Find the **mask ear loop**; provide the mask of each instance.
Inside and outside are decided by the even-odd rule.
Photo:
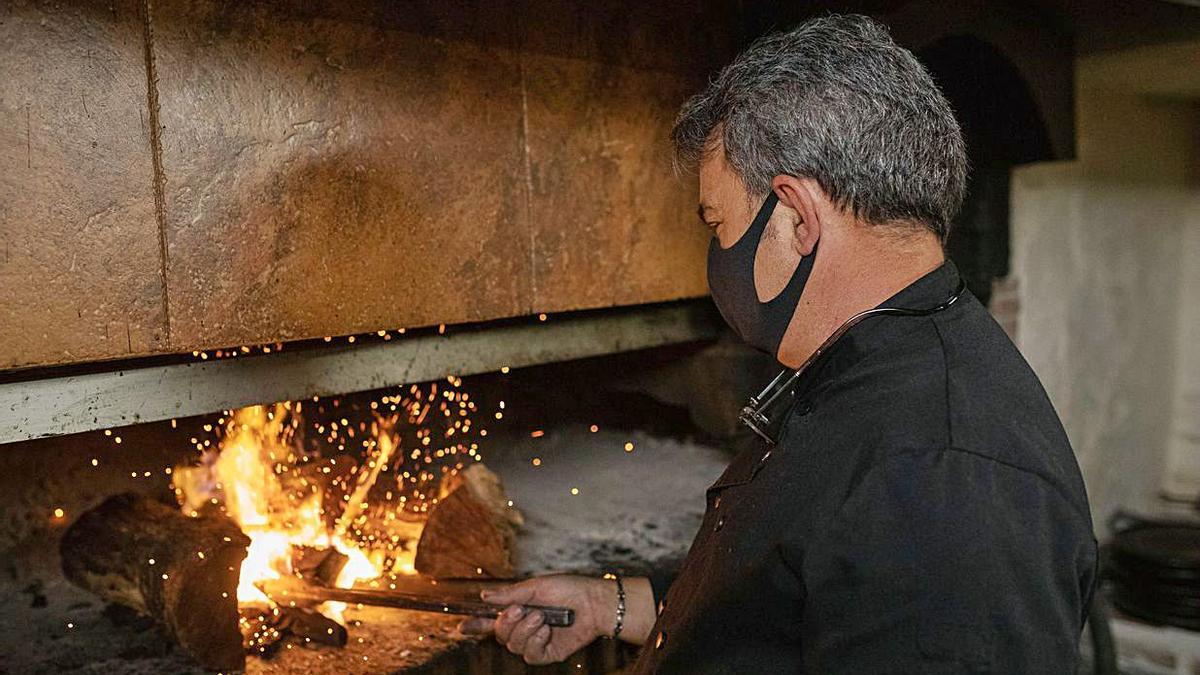
[[[772,422],[766,412],[780,399],[784,392],[789,391],[807,369],[819,359],[835,343],[848,331],[863,320],[875,316],[927,316],[946,310],[958,300],[966,289],[965,281],[960,279],[957,289],[946,301],[933,307],[923,309],[883,307],[863,311],[849,318],[842,324],[794,371],[782,370],[757,396],[752,396],[739,415],[739,420],[770,445],[774,446],[778,442],[771,431]]]

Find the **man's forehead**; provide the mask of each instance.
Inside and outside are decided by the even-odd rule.
[[[718,180],[727,172],[729,168],[723,152],[719,150],[714,151],[710,150],[703,155],[699,160],[697,166],[698,174],[702,184],[706,181]]]
[[[706,216],[718,218],[727,214],[729,210],[737,211],[744,201],[748,203],[749,199],[739,178],[733,172],[725,173],[701,178],[699,182],[698,211],[702,218]]]
[[[722,199],[722,193],[728,188],[725,184],[727,178],[724,174],[724,162],[722,157],[710,153],[701,160],[699,167],[699,194],[698,213],[703,217],[707,211],[720,211]]]

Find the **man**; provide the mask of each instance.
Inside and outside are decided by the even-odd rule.
[[[915,311],[863,319],[834,341],[785,389],[759,445],[738,455],[708,493],[708,509],[675,583],[558,576],[530,580],[487,594],[485,600],[509,606],[496,622],[475,619],[464,624],[465,632],[489,632],[532,664],[559,661],[601,635],[645,644],[632,673],[1074,673],[1081,629],[1095,578],[1097,553],[1084,486],[1065,433],[1035,375],[978,301],[962,290],[957,270],[942,255],[949,224],[962,201],[967,168],[963,141],[950,107],[924,68],[877,23],[862,16],[828,16],[756,42],[683,108],[672,136],[681,158],[699,165],[700,216],[713,235],[708,268],[712,297],[735,332],[791,369],[799,367],[854,314],[883,305]],[[537,610],[522,610],[523,603],[574,607],[578,622],[571,628],[548,628]]]

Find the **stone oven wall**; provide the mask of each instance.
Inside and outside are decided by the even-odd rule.
[[[242,3],[115,0],[111,3],[5,3],[0,15],[0,223],[0,369],[118,358],[678,299],[703,295],[704,232],[694,222],[694,184],[673,174],[667,135],[677,107],[732,50],[738,24],[733,2],[704,8],[683,3],[489,2]]]

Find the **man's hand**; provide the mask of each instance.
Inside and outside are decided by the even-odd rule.
[[[532,665],[538,665],[560,662],[601,636],[611,636],[616,618],[617,593],[614,581],[573,575],[554,575],[527,580],[501,588],[483,591],[481,597],[485,602],[508,605],[497,619],[472,618],[459,625],[463,634],[485,634],[491,632],[500,643]],[[649,583],[643,579],[626,580],[627,600],[627,616],[622,637],[643,641],[654,619],[653,600],[649,593]],[[535,609],[525,609],[522,605],[539,605],[571,608],[574,612],[574,623],[571,627],[555,628],[545,625],[543,613]],[[629,598],[630,582],[634,582],[636,598]]]

